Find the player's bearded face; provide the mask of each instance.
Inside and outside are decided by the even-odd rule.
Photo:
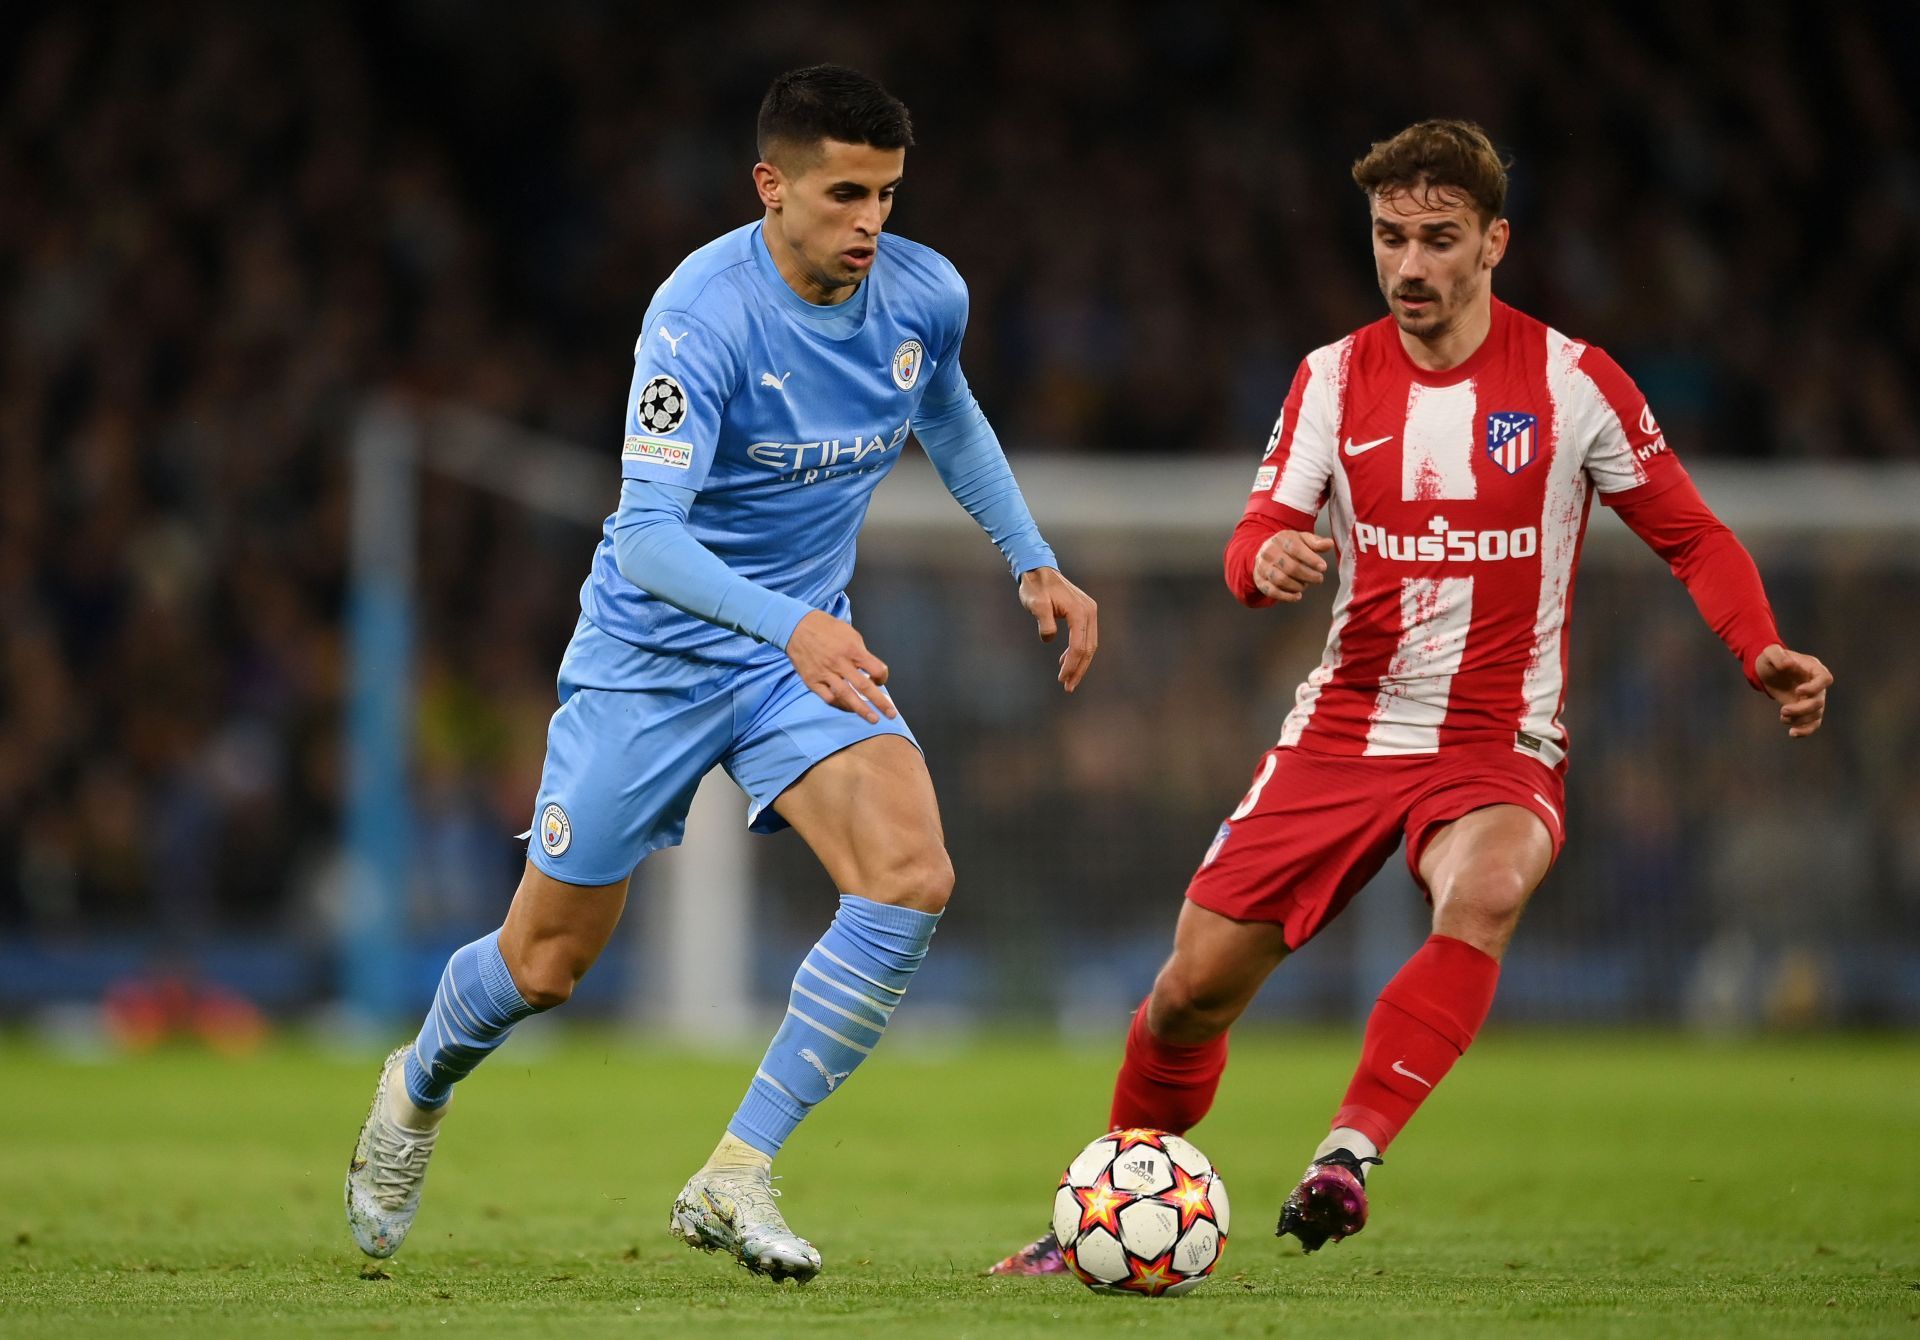
[[[1372,203],[1373,247],[1378,284],[1398,325],[1408,334],[1423,340],[1437,339],[1457,326],[1490,285],[1491,272],[1503,253],[1507,226],[1504,219],[1484,225],[1473,202],[1461,192],[1439,187],[1380,193]]]
[[[806,297],[815,302],[839,302],[869,274],[903,172],[905,149],[885,149],[827,139],[808,149],[775,155],[787,161],[755,169],[763,200],[767,204],[769,245],[781,267]]]

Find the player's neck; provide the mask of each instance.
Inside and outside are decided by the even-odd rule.
[[[799,254],[786,239],[776,216],[769,211],[762,232],[768,251],[782,280],[803,300],[816,306],[834,306],[847,301],[858,291],[859,283],[828,287],[805,266]]]
[[[1411,361],[1424,372],[1443,373],[1457,368],[1479,350],[1490,334],[1492,317],[1490,289],[1484,289],[1462,314],[1460,321],[1429,339],[1414,336],[1401,327],[1397,332],[1403,348]]]

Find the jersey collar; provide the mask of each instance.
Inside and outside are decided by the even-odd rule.
[[[764,237],[764,222],[754,224],[751,241],[757,274],[762,285],[785,310],[809,323],[808,328],[830,339],[845,340],[857,335],[864,326],[868,304],[868,293],[880,271],[884,253],[877,247],[872,273],[857,286],[854,295],[841,304],[816,305],[800,297],[779,273]]]
[[[1407,353],[1400,340],[1397,325],[1391,316],[1384,318],[1390,346],[1416,382],[1434,387],[1456,385],[1474,376],[1494,355],[1496,348],[1504,342],[1511,309],[1496,297],[1491,297],[1490,328],[1481,343],[1463,362],[1445,371],[1435,372],[1420,367]]]

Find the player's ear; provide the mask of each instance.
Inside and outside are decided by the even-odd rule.
[[[1497,266],[1503,258],[1508,243],[1510,232],[1509,222],[1504,216],[1493,221],[1487,230],[1484,254],[1484,263],[1487,270]]]
[[[782,206],[786,181],[784,175],[777,166],[763,160],[754,164],[753,175],[757,192],[764,208],[778,211]]]

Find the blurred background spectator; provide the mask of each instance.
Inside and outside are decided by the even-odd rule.
[[[1639,380],[1686,460],[1920,461],[1920,304],[1907,299],[1920,218],[1915,86],[1897,75],[1901,6],[1842,6],[1813,23],[1784,3],[1457,12],[1328,3],[832,9],[783,4],[470,6],[405,0],[384,5],[25,6],[0,10],[0,940],[0,1010],[23,1008],[59,944],[201,963],[247,936],[291,954],[283,1004],[324,995],[326,917],[337,914],[347,432],[366,392],[403,387],[599,448],[617,436],[638,322],[653,289],[685,252],[752,216],[753,109],[773,72],[828,57],[882,76],[913,108],[919,137],[891,227],[949,253],[973,287],[967,371],[1011,451],[1254,455],[1300,356],[1379,313],[1350,160],[1413,118],[1471,116],[1516,158],[1503,297],[1609,349]],[[1602,999],[1613,1015],[1678,1012],[1694,952],[1736,926],[1893,975],[1920,953],[1915,632],[1885,616],[1914,597],[1911,557],[1838,552],[1773,579],[1784,627],[1843,676],[1830,734],[1788,757],[1678,590],[1645,596],[1645,569],[1583,583],[1575,700],[1574,845],[1537,913],[1543,950],[1655,944]],[[1052,714],[993,573],[940,586],[869,569],[858,588],[896,666],[914,667],[946,708],[914,717],[936,760],[964,881],[952,931],[983,1002],[1050,1008],[1048,978],[1028,972],[1068,934],[1163,939],[1173,900],[1324,634],[1320,620],[1247,617],[1210,580],[1109,578],[1096,590],[1118,634],[1075,714]],[[496,920],[515,879],[553,685],[592,538],[456,483],[423,481],[414,932],[453,944]],[[803,879],[791,841],[770,857],[769,889]],[[1809,915],[1806,883],[1838,882],[1832,917]]]

